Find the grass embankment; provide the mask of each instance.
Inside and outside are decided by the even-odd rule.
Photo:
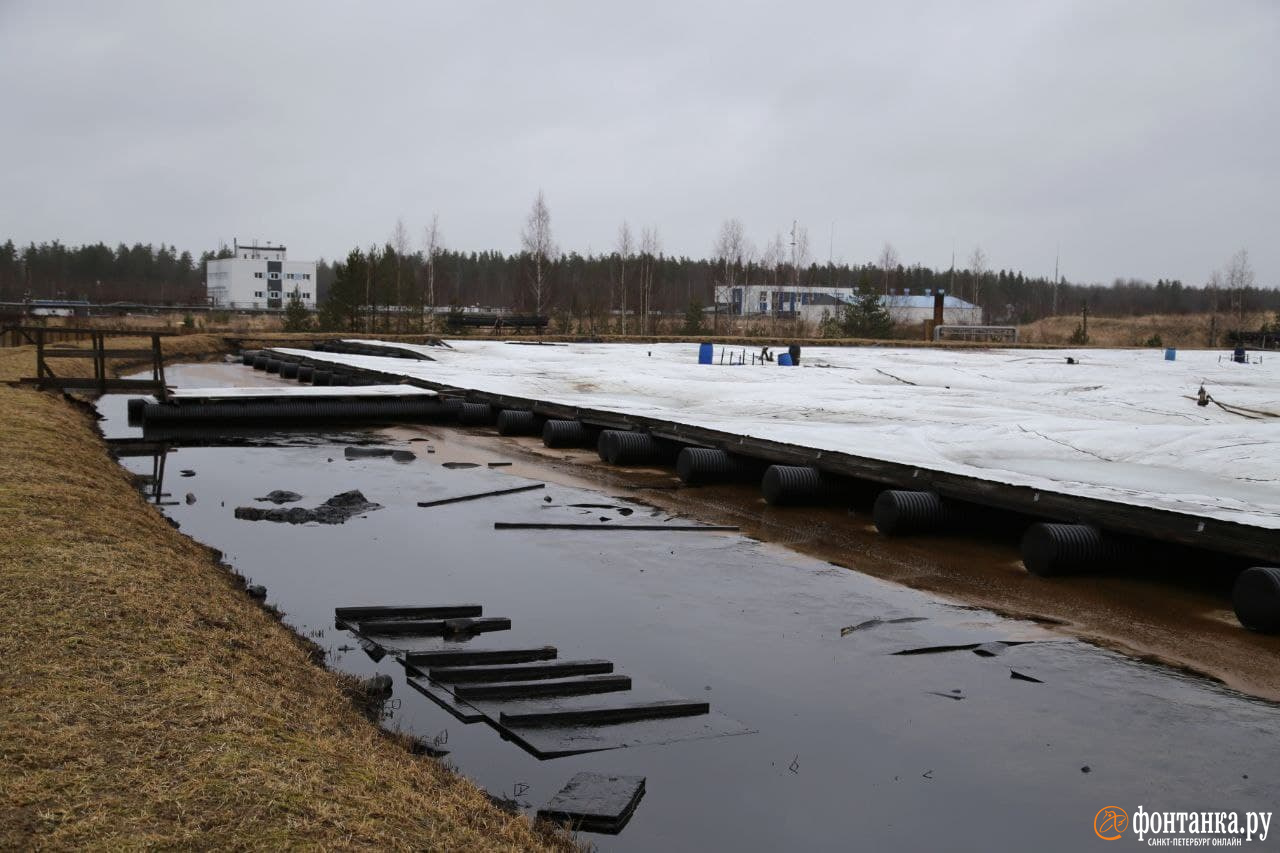
[[[1211,314],[1163,314],[1129,317],[1090,317],[1088,321],[1089,344],[1093,346],[1124,347],[1156,345],[1153,340],[1158,338],[1158,345],[1167,347],[1204,348],[1210,346],[1211,329],[1215,332],[1218,347],[1227,347],[1226,332],[1232,329],[1255,330],[1273,318],[1270,313],[1253,312],[1240,317],[1225,313],[1217,315],[1216,322]],[[1020,327],[1021,341],[1031,344],[1068,345],[1081,320],[1079,314],[1049,317]]]
[[[568,844],[494,808],[478,788],[431,760],[415,758],[358,712],[338,676],[314,664],[307,644],[250,600],[210,551],[174,530],[131,486],[127,474],[110,458],[86,414],[56,395],[0,385],[0,590],[6,621],[0,636],[0,848],[190,846],[209,848],[279,847],[423,849],[562,848]],[[0,349],[0,379],[33,374],[32,352]],[[212,352],[218,341],[191,337],[165,343],[186,358]]]

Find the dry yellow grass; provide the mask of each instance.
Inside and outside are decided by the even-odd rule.
[[[1167,347],[1200,348],[1209,346],[1211,314],[1168,314],[1130,317],[1089,317],[1089,344],[1095,346],[1124,347],[1142,346],[1155,335],[1159,337],[1161,345]],[[1020,327],[1021,339],[1024,343],[1066,345],[1080,323],[1080,316],[1053,316]],[[1240,318],[1220,313],[1217,318],[1218,345],[1224,347],[1226,330],[1235,328],[1254,330],[1260,328],[1263,322],[1271,319],[1271,314],[1253,313]]]
[[[210,551],[177,532],[133,490],[124,471],[111,460],[85,413],[55,395],[0,385],[0,587],[6,623],[0,637],[0,848],[122,847],[464,849],[565,849],[570,843],[497,810],[476,787],[433,761],[415,758],[358,713],[336,675],[312,663],[308,645],[248,599]],[[0,349],[0,379],[32,374],[31,351]],[[185,337],[168,348],[190,357],[209,352],[216,342]]]

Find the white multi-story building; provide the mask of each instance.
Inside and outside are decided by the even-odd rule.
[[[241,245],[236,242],[233,257],[207,261],[206,291],[211,307],[231,309],[283,309],[295,293],[307,309],[315,309],[316,265],[314,261],[291,261],[286,259],[286,246]]]
[[[715,298],[722,311],[731,315],[797,317],[812,322],[819,322],[825,316],[834,316],[857,298],[857,289],[846,287],[802,286],[798,288],[766,285],[718,285],[715,289]],[[878,297],[896,324],[907,325],[933,319],[934,299],[933,294],[912,295],[902,292]],[[944,323],[952,325],[982,324],[982,309],[978,306],[948,294],[943,303]]]

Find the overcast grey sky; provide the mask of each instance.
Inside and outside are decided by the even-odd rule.
[[[198,251],[234,237],[286,242],[293,257],[333,256],[387,237],[401,216],[417,239],[435,211],[450,248],[514,250],[533,196],[545,189],[559,245],[585,252],[612,247],[620,220],[658,227],[667,253],[707,256],[723,219],[738,216],[758,246],[797,219],[808,227],[816,259],[826,261],[834,222],[834,258],[869,262],[889,240],[905,262],[944,267],[982,245],[992,265],[1051,275],[1057,246],[1071,280],[1176,277],[1197,285],[1241,247],[1248,247],[1260,284],[1280,285],[1280,53],[1280,2],[1143,0],[854,3],[613,3],[21,2],[0,0],[0,235],[25,241],[162,241]]]

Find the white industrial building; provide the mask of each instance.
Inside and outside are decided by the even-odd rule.
[[[207,261],[206,292],[211,306],[216,308],[262,310],[283,309],[295,293],[308,309],[315,309],[316,281],[316,265],[314,261],[287,261],[285,246],[257,245],[241,245],[236,241],[233,257]]]
[[[715,297],[721,311],[732,315],[797,317],[807,321],[820,322],[825,314],[833,317],[858,297],[856,288],[811,286],[796,288],[765,285],[716,286]],[[934,319],[934,295],[930,293],[916,295],[892,292],[879,297],[896,324],[911,325]],[[944,296],[943,323],[949,325],[977,325],[983,322],[981,307],[953,296]]]

